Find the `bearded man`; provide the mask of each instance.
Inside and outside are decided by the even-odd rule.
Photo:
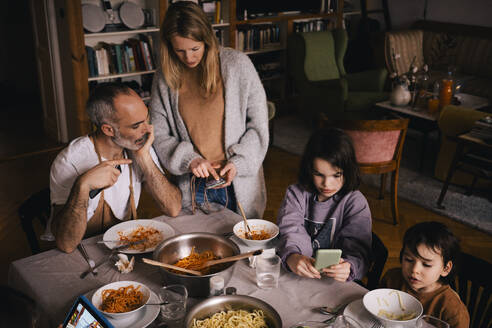
[[[102,233],[110,227],[124,220],[135,219],[142,185],[151,194],[165,215],[176,217],[181,209],[181,192],[165,175],[152,146],[154,139],[153,127],[149,122],[149,110],[139,96],[130,88],[122,84],[107,83],[98,85],[92,92],[85,107],[91,121],[96,128],[96,132],[75,139],[63,150],[58,155],[51,167],[50,180],[50,188],[53,217],[50,227],[54,233],[57,247],[64,252],[72,252],[83,238]]]

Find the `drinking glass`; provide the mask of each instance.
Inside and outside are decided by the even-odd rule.
[[[278,281],[280,273],[280,269],[281,259],[276,255],[265,255],[261,255],[257,256],[256,263],[256,274],[257,284],[259,288],[266,289],[278,288]]]
[[[435,317],[428,315],[422,315],[417,321],[417,328],[450,328],[449,324]]]
[[[159,296],[161,302],[169,302],[166,304],[161,305],[161,309],[160,314],[161,320],[167,324],[172,327],[178,327],[182,326],[184,322],[184,318],[186,314],[186,304],[188,293],[186,287],[182,285],[169,285],[161,288]]]

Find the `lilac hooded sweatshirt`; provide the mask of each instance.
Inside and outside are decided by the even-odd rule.
[[[310,257],[314,256],[314,251],[319,248],[334,248],[342,250],[342,257],[351,264],[350,274],[347,280],[361,279],[367,272],[371,257],[372,231],[372,222],[370,210],[366,199],[360,191],[353,191],[341,196],[337,194],[323,202],[318,202],[316,194],[306,191],[299,183],[288,187],[286,194],[278,213],[278,225],[280,229],[281,243],[279,254],[285,266],[287,257],[295,252]]]

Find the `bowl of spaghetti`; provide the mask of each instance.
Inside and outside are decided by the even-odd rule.
[[[189,328],[198,328],[227,327],[226,323],[232,316],[236,327],[271,328],[282,328],[282,321],[277,311],[267,303],[259,299],[244,295],[227,295],[209,298],[195,305],[187,314],[184,327]]]
[[[277,225],[269,221],[260,219],[248,219],[248,224],[251,230],[251,238],[247,238],[246,234],[246,230],[244,225],[244,221],[240,221],[233,227],[233,231],[236,236],[243,242],[249,246],[258,247],[264,246],[278,235],[279,229]]]
[[[106,316],[115,319],[119,319],[128,318],[136,314],[146,305],[150,297],[150,289],[145,285],[141,283],[133,281],[118,281],[103,286],[94,293],[92,297],[92,304]]]
[[[186,286],[190,297],[207,297],[210,291],[209,286],[211,277],[221,275],[224,279],[226,285],[230,279],[236,262],[230,262],[203,268],[200,267],[206,262],[210,260],[219,259],[240,254],[240,250],[236,244],[230,240],[220,235],[210,233],[198,232],[178,235],[167,239],[157,246],[153,254],[153,259],[160,262],[177,266],[187,269],[200,271],[202,275],[196,276],[160,267],[159,269],[163,277],[166,284],[181,284]]]
[[[366,293],[363,299],[363,304],[366,310],[370,313],[382,323],[384,327],[398,328],[401,327],[415,327],[417,319],[422,315],[423,309],[422,304],[413,296],[407,293],[393,289],[376,289]]]

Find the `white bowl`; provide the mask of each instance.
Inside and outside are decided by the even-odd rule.
[[[384,327],[391,328],[416,327],[416,320],[422,315],[423,309],[422,304],[413,296],[407,293],[393,289],[375,289],[365,294],[363,298],[363,304],[367,311],[381,322]],[[413,314],[413,318],[406,320],[402,320],[390,319],[386,316],[382,315],[381,311],[385,311],[396,316],[400,316],[409,314]],[[404,310],[401,309],[403,305]]]
[[[279,229],[277,225],[269,221],[260,219],[248,219],[248,224],[252,231],[256,231],[263,230],[270,234],[270,238],[263,240],[251,240],[245,238],[245,233],[246,229],[244,225],[244,221],[238,222],[233,228],[234,233],[239,239],[245,243],[250,246],[257,247],[264,246],[278,235]]]
[[[106,316],[115,319],[127,319],[135,315],[139,311],[148,303],[150,296],[150,289],[145,285],[141,283],[133,281],[118,281],[103,286],[96,291],[92,297],[92,302],[94,306]],[[126,312],[122,313],[112,313],[106,312],[100,309],[102,302],[102,291],[109,289],[114,289],[116,290],[122,287],[126,287],[132,285],[136,288],[136,287],[140,286],[139,290],[143,293],[144,297],[143,302],[141,306],[131,311]]]

